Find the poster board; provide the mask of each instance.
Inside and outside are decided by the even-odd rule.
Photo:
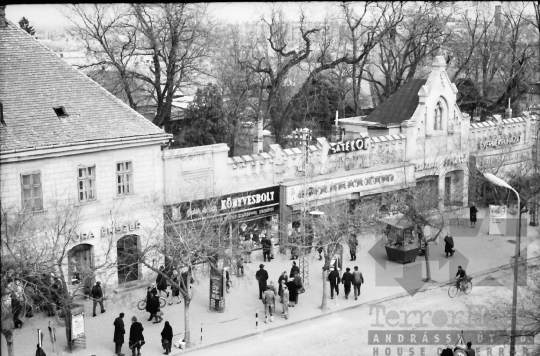
[[[223,291],[224,281],[224,273],[222,269],[212,269],[210,275],[210,310],[215,310],[223,313],[225,307],[225,303]]]
[[[505,205],[499,206],[493,205],[489,205],[489,213],[490,211],[488,234],[491,235],[506,235],[506,228],[507,208]]]
[[[73,314],[72,313],[71,324],[71,337],[72,341],[80,338],[84,337],[85,333],[84,320],[84,312],[80,311],[80,312]]]

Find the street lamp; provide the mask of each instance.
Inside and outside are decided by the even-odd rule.
[[[503,180],[490,173],[484,173],[485,178],[494,184],[512,190],[516,194],[518,201],[518,212],[519,216],[518,223],[518,231],[516,241],[515,253],[514,260],[514,275],[513,288],[512,311],[511,329],[510,352],[510,356],[515,356],[515,346],[517,315],[517,296],[518,274],[518,268],[520,249],[521,218],[521,212],[520,197],[516,190]]]

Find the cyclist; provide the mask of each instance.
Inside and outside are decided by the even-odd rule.
[[[458,266],[458,270],[456,274],[457,279],[456,284],[456,288],[460,289],[460,282],[462,281],[466,281],[467,279],[466,271],[461,267],[463,266]]]

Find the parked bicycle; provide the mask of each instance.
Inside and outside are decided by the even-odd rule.
[[[137,306],[139,310],[145,310],[146,308],[147,301],[146,298],[138,302]],[[160,302],[160,308],[164,308],[166,305],[166,299],[160,296],[159,298]]]
[[[448,291],[448,295],[452,298],[454,298],[458,294],[460,290],[466,294],[469,294],[471,291],[473,286],[471,281],[473,277],[468,277],[466,282],[461,281],[459,289],[457,288],[455,284],[453,284],[449,287]]]

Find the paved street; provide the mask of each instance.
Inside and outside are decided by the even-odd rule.
[[[261,251],[254,253],[253,263],[246,265],[246,276],[239,278],[231,276],[234,285],[231,293],[226,294],[226,311],[220,314],[208,310],[209,286],[208,278],[200,271],[194,287],[194,297],[190,307],[192,342],[195,346],[217,343],[322,315],[319,308],[322,295],[321,270],[322,264],[316,253],[312,253],[310,261],[310,285],[305,294],[300,295],[298,307],[290,308],[290,318],[287,322],[278,315],[273,323],[264,324],[262,306],[258,299],[257,285],[254,276],[262,260]],[[350,262],[346,248],[344,255],[344,267],[358,265],[364,274],[366,284],[362,286],[362,297],[357,301],[344,299],[342,292],[337,300],[328,300],[328,308],[330,312],[400,294],[406,289],[423,285],[419,274],[407,275],[409,271],[425,273],[425,265],[423,257],[405,266],[387,261],[386,255],[373,255],[372,249],[385,251],[378,241],[381,236],[362,236],[356,264]],[[280,338],[290,333],[303,341],[305,346],[297,354],[319,353],[318,349],[333,350],[332,340],[354,339],[356,344],[347,344],[356,347],[359,355],[372,354],[371,348],[359,350],[366,345],[365,328],[356,325],[360,322],[370,322],[367,305],[350,311],[288,327],[257,338],[257,346],[263,348],[270,339],[274,344],[297,345],[292,338]],[[114,319],[122,310],[126,315],[124,321],[128,329],[133,314],[142,321],[146,343],[143,349],[143,355],[158,355],[162,353],[160,335],[164,324],[153,324],[147,321],[148,313],[137,309],[135,304],[145,296],[143,288],[126,293],[111,295],[106,303],[107,312],[91,318],[91,302],[85,302],[86,316],[87,350],[75,350],[74,355],[112,355],[114,347],[112,340]],[[470,228],[464,226],[462,232],[453,231],[457,249],[464,252],[455,256],[443,268],[439,268],[440,261],[447,262],[444,258],[444,244],[432,245],[432,278],[437,281],[445,281],[455,274],[455,264],[468,261],[467,273],[471,274],[507,264],[514,251],[510,236],[486,236],[488,222],[484,219],[478,230],[478,235],[466,236]],[[36,328],[47,329],[49,318],[44,318],[42,314],[25,321],[23,329],[15,331],[15,346],[18,354],[32,354],[35,350],[35,343],[23,340],[35,340]],[[391,302],[409,307],[450,306],[446,287]],[[183,338],[184,311],[183,304],[164,307],[164,319],[170,322],[175,334],[174,341]],[[276,281],[282,271],[290,272],[291,262],[288,256],[278,254],[273,262],[265,264],[271,280]],[[537,230],[529,229],[529,236],[523,238],[523,243],[527,248],[529,257],[536,255],[539,248]],[[57,334],[60,353],[67,352],[64,329],[58,329]],[[52,346],[46,334],[44,348],[48,355],[52,353]],[[243,343],[235,343],[225,346],[232,356],[234,348]],[[259,310],[259,327],[255,330],[255,313]],[[475,289],[473,294],[477,297],[482,289]],[[405,281],[413,280],[400,286],[401,276]],[[5,352],[5,341],[2,337],[2,351]],[[276,309],[281,313],[281,304]],[[203,331],[201,344],[201,322]],[[319,331],[322,324],[324,331]]]

